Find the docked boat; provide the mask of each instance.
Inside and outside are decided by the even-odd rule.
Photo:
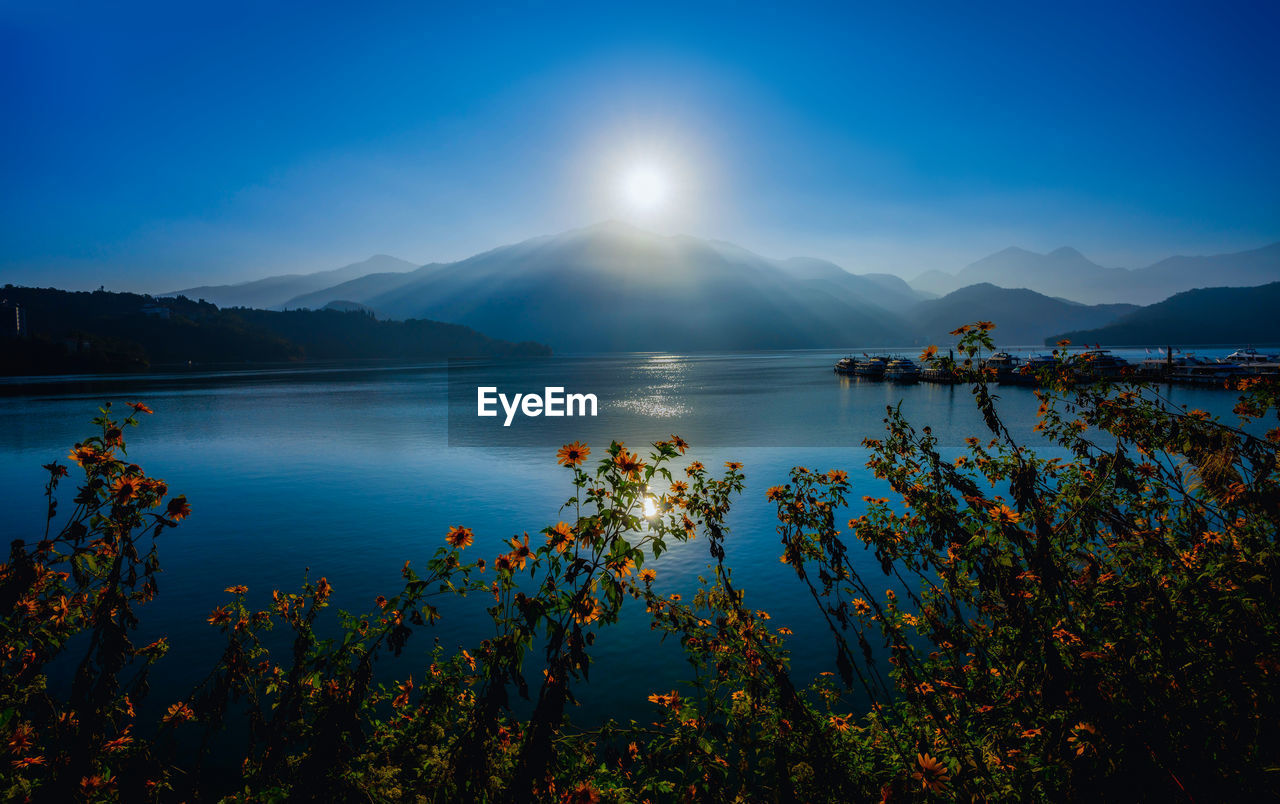
[[[983,368],[995,374],[995,379],[999,382],[1008,382],[1011,376],[1020,369],[1022,361],[1017,357],[1003,351],[994,353],[982,362]]]
[[[888,361],[882,357],[869,357],[862,360],[857,361],[854,369],[854,373],[859,376],[879,379],[883,377]]]
[[[1076,360],[1077,378],[1083,380],[1114,379],[1119,377],[1131,366],[1127,361],[1111,354],[1109,350],[1101,349],[1092,349],[1079,353]]]
[[[1273,355],[1261,353],[1251,347],[1233,352],[1220,362],[1229,363],[1245,366],[1257,364],[1273,364],[1280,363],[1280,355]]]
[[[1221,387],[1249,374],[1249,370],[1240,364],[1218,361],[1214,361],[1188,356],[1174,361],[1166,376],[1171,383]]]
[[[919,370],[913,361],[903,358],[896,358],[887,363],[884,370],[884,378],[889,381],[902,384],[912,384],[917,382],[919,378]]]
[[[960,378],[954,366],[947,365],[941,360],[934,358],[925,362],[919,370],[919,381],[938,384],[954,384],[959,382]]]
[[[1042,374],[1045,370],[1051,370],[1058,364],[1057,357],[1046,355],[1031,355],[1023,361],[1017,371],[1011,373],[1003,382],[1016,385],[1039,385]]]
[[[838,361],[835,365],[834,369],[835,373],[845,375],[852,375],[855,373],[856,361],[851,357],[845,357]]]

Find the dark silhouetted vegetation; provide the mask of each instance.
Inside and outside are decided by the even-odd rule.
[[[464,326],[424,320],[380,321],[367,313],[330,310],[281,312],[239,308],[227,309],[183,297],[156,299],[135,293],[81,292],[6,286],[0,294],[25,308],[29,338],[6,341],[0,353],[0,372],[7,374],[45,374],[84,371],[143,370],[150,365],[256,363],[352,359],[436,360],[443,358],[550,354],[548,347],[532,343],[514,343],[492,339]]]

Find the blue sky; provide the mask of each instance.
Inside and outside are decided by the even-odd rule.
[[[460,258],[503,243],[619,217],[650,228],[729,240],[772,256],[821,255],[858,272],[952,270],[1010,244],[1041,251],[1071,244],[1102,264],[1138,266],[1173,253],[1212,253],[1256,247],[1280,239],[1280,74],[1273,59],[1280,4],[782,3],[505,4],[133,3],[124,8],[54,3],[0,5],[0,176],[0,282],[151,291],[335,267],[383,252],[421,263]],[[638,163],[657,165],[670,185],[667,204],[643,214],[620,201],[619,176]]]

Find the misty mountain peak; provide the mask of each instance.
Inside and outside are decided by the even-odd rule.
[[[1073,247],[1067,246],[1063,246],[1054,250],[1047,255],[1052,258],[1063,259],[1086,259],[1083,254]]]

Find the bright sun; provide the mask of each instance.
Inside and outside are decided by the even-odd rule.
[[[642,212],[655,210],[663,205],[667,198],[669,189],[667,177],[659,168],[653,165],[638,165],[633,167],[624,174],[622,186],[622,194],[627,203],[636,210]]]

